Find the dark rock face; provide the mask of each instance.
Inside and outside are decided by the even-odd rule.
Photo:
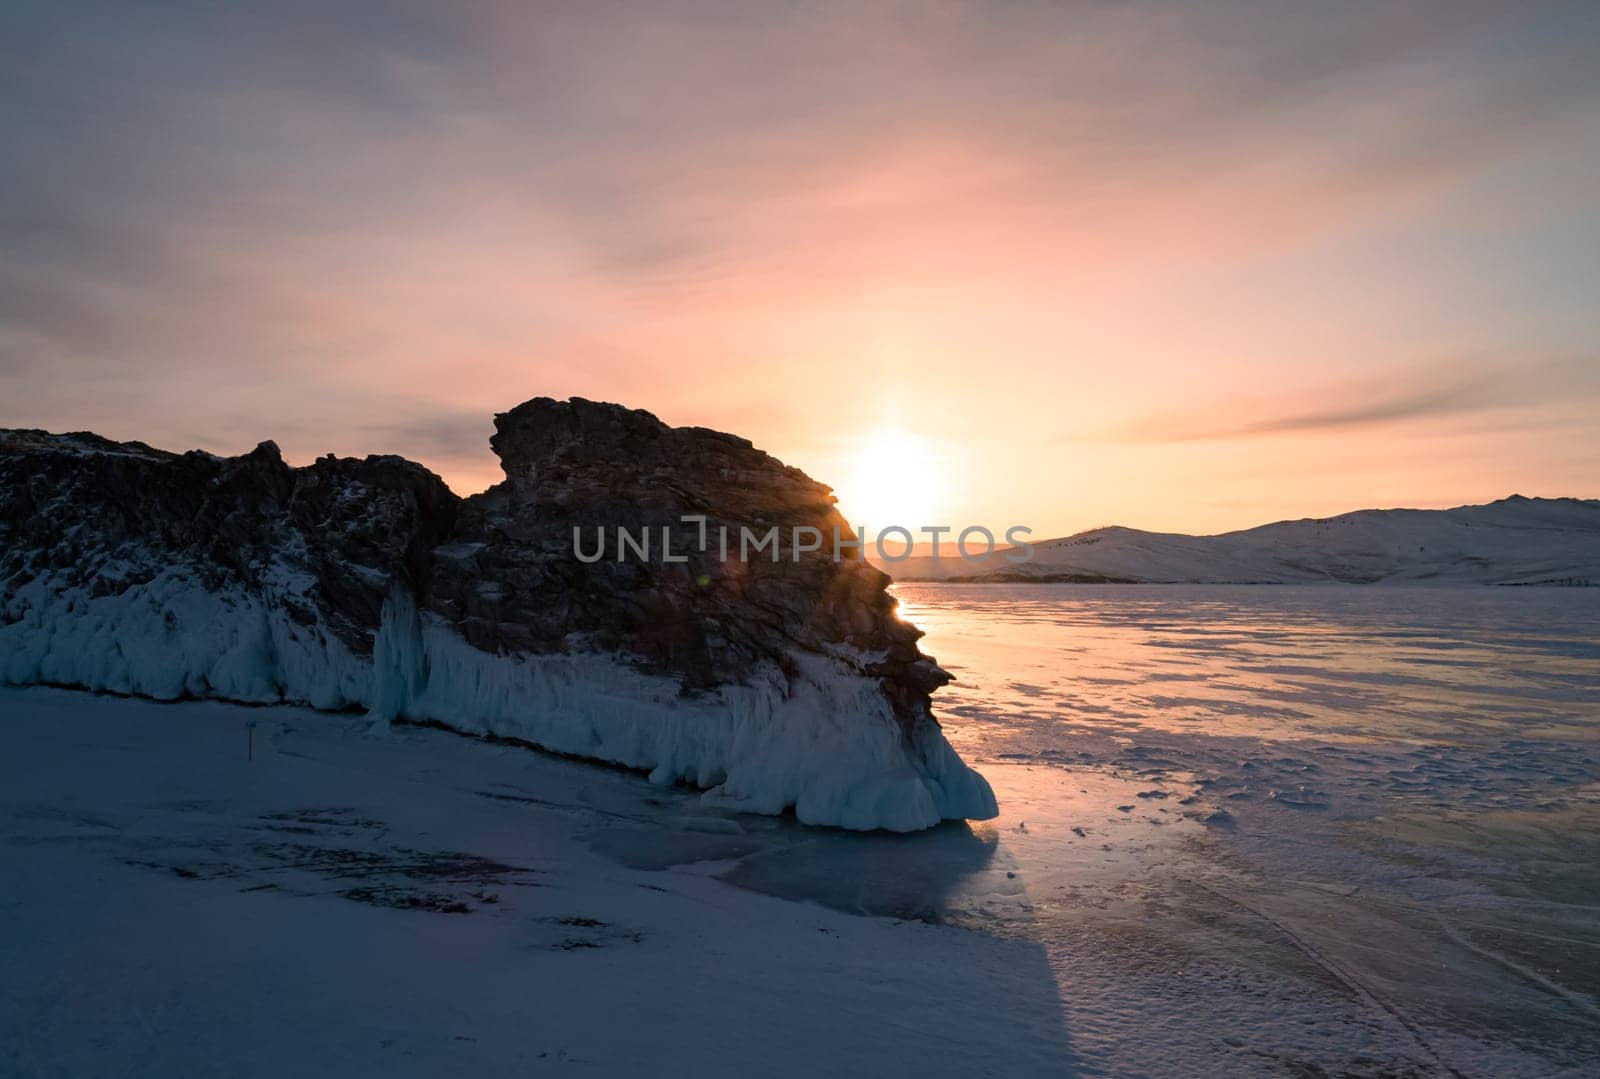
[[[398,457],[376,455],[362,460],[325,457],[304,468],[290,468],[271,441],[240,457],[220,458],[198,451],[175,455],[140,443],[117,443],[86,433],[56,436],[37,431],[0,431],[0,580],[9,588],[50,571],[62,587],[88,582],[98,595],[146,583],[164,569],[180,565],[211,591],[260,592],[271,573],[307,575],[314,582],[305,590],[283,590],[273,598],[296,622],[323,624],[356,655],[370,655],[384,600],[392,587],[424,588],[431,549],[447,538],[460,502],[428,469]],[[124,572],[106,573],[108,560]]]
[[[237,458],[173,453],[89,435],[0,430],[0,682],[47,682],[167,698],[189,695],[370,709],[377,716],[427,719],[650,769],[660,781],[685,780],[721,791],[727,802],[769,813],[794,805],[803,820],[855,827],[921,828],[943,817],[993,815],[993,794],[951,751],[932,717],[929,694],[949,677],[917,649],[918,630],[896,619],[886,577],[848,548],[835,560],[834,538],[853,539],[827,488],[736,437],[700,428],[671,428],[644,412],[585,401],[535,399],[497,417],[493,444],[508,478],[487,492],[462,501],[424,467],[397,457],[326,458],[292,469],[271,442]],[[744,530],[759,541],[776,529],[777,548],[742,552]],[[650,548],[619,555],[619,528]]]
[[[436,552],[426,605],[449,621],[476,647],[495,652],[558,652],[575,636],[591,646],[630,654],[647,670],[673,675],[690,691],[743,679],[764,659],[786,665],[792,650],[866,657],[862,672],[881,679],[907,726],[928,720],[928,693],[949,678],[917,649],[918,630],[895,617],[888,576],[852,556],[859,551],[841,545],[841,560],[834,561],[834,530],[846,544],[853,537],[828,488],[734,436],[700,428],[670,428],[646,412],[575,399],[567,403],[539,397],[497,417],[493,446],[507,475],[505,482],[466,501],[451,544]],[[777,527],[776,546],[740,559],[742,527],[759,540]],[[650,539],[649,558],[618,549],[617,527]],[[795,556],[791,542],[796,528],[815,528],[821,548]],[[574,554],[574,528],[585,553],[604,552],[599,562],[585,563]],[[722,529],[726,528],[728,557],[723,559]],[[664,551],[687,560],[666,563]]]

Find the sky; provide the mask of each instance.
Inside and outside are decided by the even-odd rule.
[[[92,431],[170,448],[239,453],[270,437],[297,464],[322,454],[399,453],[423,461],[465,494],[502,478],[488,444],[493,414],[537,395],[618,401],[678,423],[729,429],[840,490],[842,509],[856,522],[1032,527],[1036,538],[1108,524],[1204,533],[1373,506],[1444,507],[1510,495],[1600,496],[1600,4],[893,3],[97,4],[11,0],[0,22],[0,426]]]

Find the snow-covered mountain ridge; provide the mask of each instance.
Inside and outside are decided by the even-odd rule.
[[[932,715],[930,694],[950,677],[916,647],[921,632],[896,617],[886,575],[859,561],[833,562],[829,552],[781,562],[725,560],[695,549],[684,514],[734,526],[844,528],[827,488],[730,434],[667,426],[648,413],[595,402],[538,398],[497,416],[492,444],[508,478],[485,493],[461,500],[426,468],[398,457],[326,458],[291,468],[270,441],[239,457],[173,453],[92,435],[0,430],[0,683],[45,683],[163,699],[195,697],[369,711],[377,718],[431,722],[649,771],[655,781],[692,783],[721,805],[850,828],[919,829],[949,818],[993,816],[990,787],[953,753]],[[572,546],[575,527],[669,530],[688,561],[579,561]]]
[[[1003,550],[978,563],[954,557],[919,557],[881,566],[899,580],[1035,581],[1159,583],[1284,583],[1600,585],[1600,500],[1527,498],[1515,495],[1489,504],[1442,510],[1390,509],[1361,510],[1329,518],[1284,521],[1219,535],[1192,536],[1113,526],[1035,543],[1031,561],[1012,563]]]

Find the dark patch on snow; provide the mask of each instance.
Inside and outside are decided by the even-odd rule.
[[[500,889],[541,886],[530,877],[538,871],[474,853],[371,844],[386,825],[347,807],[293,809],[244,819],[245,827],[258,830],[254,842],[233,842],[213,836],[197,835],[175,840],[152,836],[121,840],[141,854],[120,859],[127,864],[171,874],[186,881],[239,881],[241,892],[271,891],[296,896],[334,895],[353,901],[395,909],[457,914],[500,904]],[[273,831],[285,829],[316,838],[264,842],[259,821],[270,821],[265,827]]]
[[[537,919],[541,930],[540,937],[533,946],[546,950],[567,951],[598,949],[624,944],[637,945],[643,941],[643,934],[597,918],[579,915],[566,915]],[[543,938],[543,932],[547,926],[550,935]]]
[[[470,913],[472,908],[465,903],[447,894],[424,892],[392,887],[369,888],[365,887],[343,890],[340,895],[349,900],[392,909],[425,911],[437,913],[462,914]]]

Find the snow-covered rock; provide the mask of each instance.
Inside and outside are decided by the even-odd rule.
[[[913,830],[950,818],[989,818],[997,810],[988,784],[954,755],[932,715],[930,693],[950,677],[916,647],[921,632],[896,618],[885,575],[858,560],[834,561],[831,544],[797,558],[723,558],[716,542],[699,550],[697,515],[714,538],[719,528],[848,530],[827,489],[730,434],[668,427],[646,413],[591,402],[536,399],[497,417],[494,441],[508,480],[463,501],[423,467],[396,457],[326,458],[292,469],[270,442],[239,458],[167,452],[87,434],[0,431],[0,682],[56,684],[163,699],[194,697],[367,709],[378,718],[429,722],[646,770],[655,781],[696,784],[715,803],[845,828]],[[573,551],[573,528],[648,528],[686,559],[581,562]]]
[[[1490,504],[1439,511],[1403,509],[1357,511],[1330,518],[1286,521],[1214,536],[1155,533],[1122,527],[1108,527],[1034,544],[1030,560],[1013,562],[1016,551],[996,551],[988,560],[967,562],[954,555],[937,559],[918,557],[883,566],[898,580],[934,580],[1205,583],[1388,583],[1600,585],[1600,500],[1526,498],[1514,495]]]

